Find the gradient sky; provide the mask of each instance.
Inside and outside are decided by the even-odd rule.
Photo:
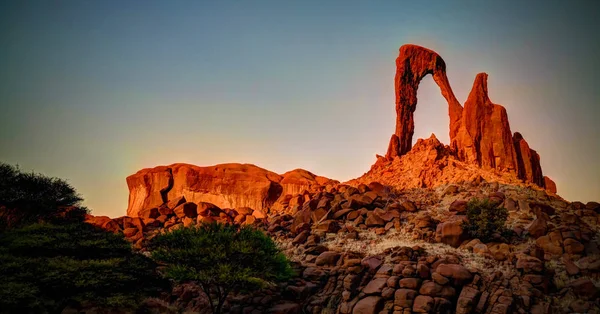
[[[19,164],[21,168],[67,179],[84,196],[86,205],[97,215],[122,216],[126,212],[128,193],[125,178],[139,169],[178,162],[206,165],[229,162],[252,163],[279,173],[298,168],[343,181],[363,174],[375,160],[375,153],[384,154],[395,122],[393,81],[398,48],[405,43],[419,44],[437,51],[446,60],[449,79],[457,98],[464,103],[477,72],[487,72],[491,100],[506,107],[513,132],[518,130],[541,156],[542,171],[556,181],[560,195],[569,200],[600,200],[600,30],[597,1],[142,1],[4,1],[0,2],[0,161]],[[423,81],[418,92],[414,140],[434,133],[448,145],[448,114],[445,102],[430,76]]]

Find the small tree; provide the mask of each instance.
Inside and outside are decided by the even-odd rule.
[[[506,233],[505,224],[508,216],[508,212],[506,208],[500,206],[496,203],[492,202],[488,199],[481,200],[477,198],[472,198],[467,204],[467,215],[468,221],[462,226],[472,238],[478,238],[485,243],[493,240],[493,235],[496,233],[501,235]]]
[[[66,218],[82,219],[87,210],[80,206],[82,199],[71,185],[62,179],[49,177],[35,173],[24,173],[19,168],[0,162],[0,231],[40,221],[64,222]]]
[[[122,236],[106,232],[87,224],[81,223],[58,225],[43,223],[9,230],[0,235],[0,302],[0,313],[60,313],[68,306],[80,307],[97,306],[105,308],[134,309],[142,298],[153,295],[168,287],[168,283],[156,273],[156,264],[149,258],[133,252],[130,245]]]
[[[230,292],[245,291],[260,288],[270,282],[288,279],[292,273],[289,261],[280,251],[272,240],[262,232],[249,226],[230,225],[215,223],[210,223],[194,227],[182,228],[156,237],[151,241],[149,246],[152,251],[152,255],[157,261],[167,264],[165,275],[177,281],[197,281],[207,296],[213,313],[221,313],[222,306]]]

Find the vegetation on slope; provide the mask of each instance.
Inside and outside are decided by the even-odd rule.
[[[33,173],[23,173],[18,168],[0,163],[0,283],[0,312],[7,313],[33,312],[38,313],[61,313],[67,306],[82,307],[134,308],[142,297],[154,294],[167,283],[155,274],[156,264],[145,256],[133,252],[129,243],[120,235],[113,234],[84,223],[83,219],[87,209],[80,207],[82,199],[66,181]]]
[[[506,229],[505,224],[508,217],[508,210],[487,199],[472,198],[467,204],[467,216],[468,220],[463,227],[465,228],[471,238],[477,238],[484,242],[491,242],[495,237],[495,235],[502,235],[506,233]]]
[[[230,292],[246,291],[263,287],[271,282],[289,279],[292,273],[290,263],[269,237],[262,232],[249,226],[229,225],[217,223],[211,223],[193,227],[183,228],[158,236],[151,241],[150,246],[153,258],[168,265],[166,271],[166,276],[178,281],[194,281],[198,282],[208,297],[213,313],[220,313],[224,302]]]

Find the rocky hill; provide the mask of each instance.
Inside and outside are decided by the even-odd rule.
[[[437,53],[419,46],[404,45],[396,62],[396,128],[385,156],[380,156],[368,172],[359,178],[342,183],[298,169],[280,175],[252,165],[228,164],[206,167],[178,164],[141,170],[127,178],[130,195],[127,216],[116,218],[87,216],[88,222],[125,235],[138,250],[144,251],[148,240],[160,233],[205,222],[251,224],[262,229],[278,242],[295,265],[297,276],[286,283],[249,294],[231,296],[224,308],[230,313],[521,313],[600,313],[600,227],[600,203],[568,202],[557,195],[555,184],[541,173],[540,158],[519,133],[512,133],[505,108],[491,102],[487,95],[486,74],[479,74],[464,107],[456,100],[445,73],[446,65]],[[443,145],[433,135],[411,146],[414,127],[413,115],[417,102],[416,93],[420,79],[431,73],[449,105],[451,144]],[[465,229],[467,205],[472,198],[487,199],[496,211],[507,209],[506,233],[495,232],[490,239],[477,239]],[[180,285],[165,301],[181,309],[202,313],[208,313],[206,298],[198,287],[191,283]]]

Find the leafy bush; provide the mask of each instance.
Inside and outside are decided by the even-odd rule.
[[[0,235],[0,304],[0,313],[59,313],[68,306],[96,306],[114,308],[133,308],[142,297],[154,294],[168,284],[155,273],[156,265],[152,260],[140,254],[133,253],[129,243],[120,235],[112,234],[83,223],[56,225],[41,223],[9,230]]]
[[[262,232],[249,226],[229,225],[214,223],[194,227],[183,228],[158,236],[151,240],[149,247],[153,251],[152,255],[157,261],[168,264],[165,273],[167,277],[180,281],[197,281],[209,299],[213,313],[220,313],[223,304],[230,292],[245,291],[262,287],[270,282],[288,279],[293,274],[288,260],[280,251],[272,240]]]
[[[71,185],[61,179],[48,177],[41,174],[31,173],[23,173],[19,168],[0,162],[0,230],[21,226],[30,223],[34,223],[41,220],[59,222],[67,220],[82,220],[87,210],[80,207],[82,199]]]
[[[472,198],[467,204],[467,215],[468,221],[463,226],[463,227],[471,237],[479,239],[484,242],[491,242],[494,238],[494,234],[505,234],[506,232],[505,224],[508,217],[508,210],[500,206],[496,203],[492,202],[488,199],[481,200],[477,198]]]

